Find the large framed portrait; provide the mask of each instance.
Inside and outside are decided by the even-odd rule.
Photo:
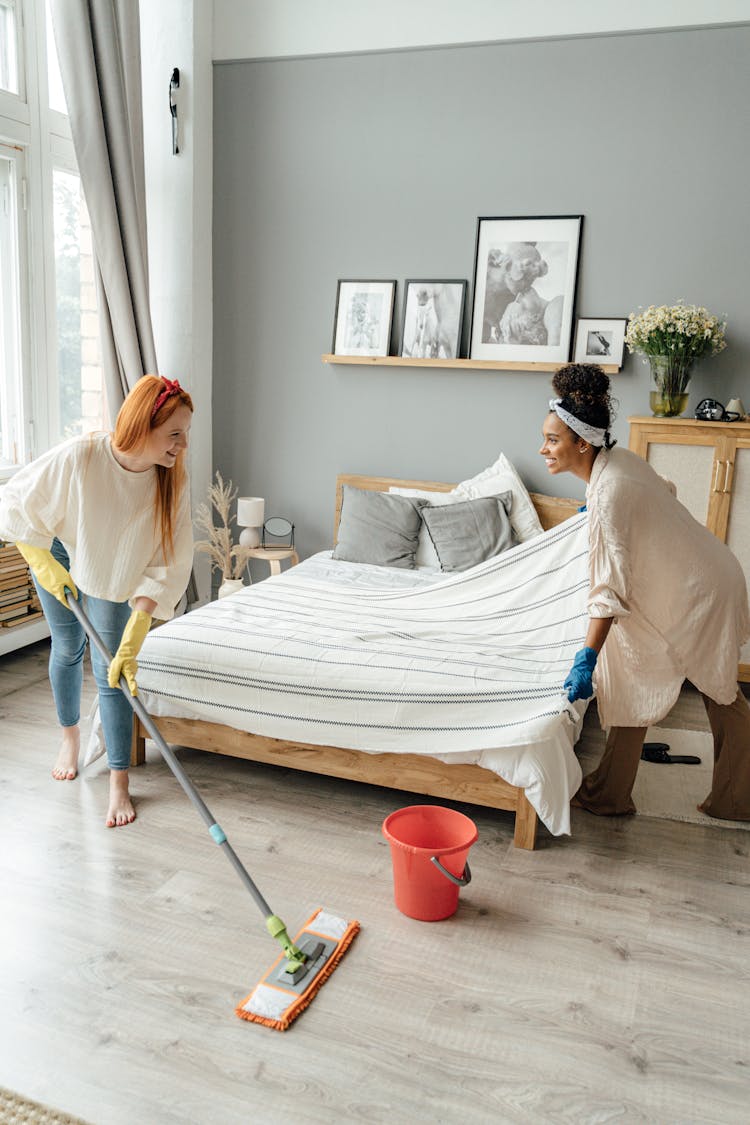
[[[575,362],[586,363],[613,364],[622,367],[627,318],[579,318],[577,322],[573,357]]]
[[[406,280],[405,287],[403,321],[400,356],[429,359],[459,359],[467,281],[463,280]]]
[[[395,281],[339,280],[337,290],[333,343],[332,350],[334,355],[347,356],[387,356],[389,351],[396,283]]]
[[[479,217],[477,224],[470,359],[521,362],[567,362],[570,354],[583,215],[534,217]]]

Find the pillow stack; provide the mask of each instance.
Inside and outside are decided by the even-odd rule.
[[[332,557],[341,560],[410,569],[424,567],[450,572],[464,571],[543,531],[529,494],[515,469],[503,453],[495,463],[476,476],[463,482],[450,493],[393,487],[386,493],[357,489],[345,484],[337,544]]]

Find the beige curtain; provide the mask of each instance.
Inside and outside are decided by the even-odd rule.
[[[158,373],[149,304],[139,20],[139,0],[51,0],[55,39],[81,181],[91,221],[97,276],[102,351],[109,409],[112,423],[126,394],[144,373]]]

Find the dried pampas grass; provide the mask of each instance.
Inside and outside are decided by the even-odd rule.
[[[218,469],[215,474],[216,482],[209,487],[208,502],[199,504],[194,515],[194,522],[199,529],[207,534],[207,538],[195,542],[195,549],[209,555],[212,569],[221,571],[224,580],[241,578],[249,556],[246,548],[234,544],[232,540],[231,524],[237,520],[229,513],[237,494],[231,481],[225,483]],[[219,523],[214,521],[214,511],[218,517]]]

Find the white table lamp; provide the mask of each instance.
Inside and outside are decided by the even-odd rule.
[[[251,548],[259,546],[261,541],[260,531],[264,522],[264,499],[257,497],[239,497],[237,503],[237,522],[243,529],[240,535],[239,542],[241,546]]]

